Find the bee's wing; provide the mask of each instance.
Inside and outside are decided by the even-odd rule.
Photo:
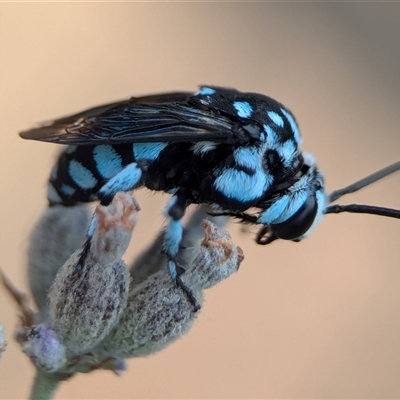
[[[237,143],[243,140],[239,138],[235,123],[227,117],[205,107],[197,107],[189,104],[188,101],[193,94],[177,92],[135,98],[89,109],[81,113],[59,119],[35,128],[19,133],[22,138],[65,144],[87,145],[143,142],[187,142],[210,141],[225,143]]]

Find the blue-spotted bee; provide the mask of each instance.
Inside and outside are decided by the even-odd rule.
[[[284,105],[269,97],[255,93],[246,93],[219,87],[204,86],[194,93],[178,92],[138,97],[90,109],[21,133],[23,138],[69,145],[59,157],[51,173],[48,188],[49,206],[59,204],[69,206],[98,199],[104,204],[108,204],[116,193],[144,186],[151,190],[162,191],[172,194],[165,211],[168,221],[164,238],[163,250],[169,258],[168,265],[172,277],[185,292],[195,308],[200,306],[181,278],[184,271],[175,261],[181,243],[183,231],[181,220],[189,204],[208,204],[217,213],[239,218],[243,222],[261,225],[256,243],[267,244],[276,239],[299,241],[309,235],[327,213],[347,211],[379,214],[399,218],[400,211],[360,205],[340,206],[329,204],[344,194],[352,192],[400,168],[399,162],[379,173],[330,195],[326,194],[323,176],[311,155],[300,151],[301,135],[294,116]],[[96,222],[94,218],[88,231],[87,247]],[[81,257],[85,257],[84,249]]]

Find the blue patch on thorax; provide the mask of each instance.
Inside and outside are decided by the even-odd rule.
[[[253,108],[248,102],[244,101],[235,101],[233,104],[233,105],[236,110],[239,117],[244,118],[248,118],[252,115],[253,111]]]

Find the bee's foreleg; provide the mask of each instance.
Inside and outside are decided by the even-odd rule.
[[[188,204],[186,196],[178,192],[169,201],[165,210],[165,215],[169,218],[168,221],[165,232],[163,246],[163,252],[168,256],[168,266],[171,277],[175,280],[177,284],[184,292],[194,307],[195,312],[200,309],[200,305],[190,288],[182,281],[181,276],[184,272],[184,268],[178,265],[176,261],[176,257],[179,251],[182,242],[183,232],[182,219]]]

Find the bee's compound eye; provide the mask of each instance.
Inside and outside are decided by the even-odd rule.
[[[315,195],[310,195],[304,203],[296,213],[287,220],[281,223],[277,224],[271,224],[270,227],[272,232],[279,238],[287,240],[294,240],[300,237],[306,233],[313,223],[317,213],[318,205]]]

